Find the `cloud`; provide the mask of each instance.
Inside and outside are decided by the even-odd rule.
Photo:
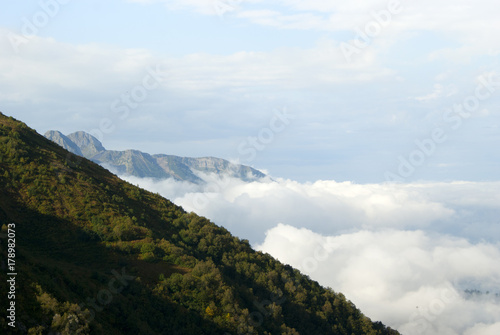
[[[496,323],[492,325],[481,324],[477,325],[470,329],[465,332],[464,335],[495,335],[500,334],[500,323]]]
[[[105,93],[114,88],[137,84],[150,66],[162,65],[168,77],[164,87],[169,90],[190,92],[195,91],[216,92],[221,89],[230,90],[235,92],[244,88],[262,87],[295,89],[316,86],[326,83],[344,84],[367,80],[371,81],[392,74],[388,70],[373,63],[369,56],[347,65],[337,45],[322,43],[308,49],[290,48],[281,48],[268,52],[238,52],[228,55],[216,55],[201,53],[195,53],[176,58],[155,56],[151,50],[137,49],[122,49],[104,45],[75,45],[58,42],[52,39],[34,36],[22,47],[22,57],[17,57],[12,48],[6,47],[0,52],[1,66],[5,74],[2,78],[2,83],[10,85],[12,91],[19,91],[23,88],[26,98],[36,99],[41,97],[42,93],[53,92],[62,92],[87,90],[94,94],[101,92]],[[0,28],[0,36],[7,40],[11,31]]]
[[[292,180],[278,179],[247,183],[237,179],[207,175],[203,177],[209,181],[206,185],[180,184],[172,180],[157,181],[128,177],[123,177],[134,183],[161,194],[188,210],[201,214],[230,229],[234,234],[247,238],[253,243],[261,243],[264,238],[264,233],[280,222],[298,228],[305,228],[321,234],[334,235],[365,230],[374,232],[388,229],[432,232],[464,238],[475,242],[486,241],[493,242],[500,233],[498,222],[500,211],[500,182],[481,183],[477,182],[425,183],[401,184],[360,184],[322,180],[312,183],[302,183]]]
[[[247,184],[236,182],[214,194],[207,207],[201,209],[201,213],[229,226],[237,232],[255,241],[262,238],[263,229],[254,229],[256,224],[262,228],[274,226],[278,222],[283,222],[296,227],[303,227],[327,234],[363,229],[377,230],[390,228],[399,229],[426,229],[438,232],[453,231],[455,235],[478,239],[485,238],[490,240],[492,233],[499,232],[496,219],[493,213],[498,213],[500,207],[492,202],[498,197],[491,194],[500,184],[481,190],[480,184],[430,184],[386,185],[382,184],[360,185],[347,182],[323,181],[303,184],[289,180],[280,180],[272,182]],[[185,207],[195,211],[199,211],[194,204],[195,194],[189,193],[177,200]],[[472,224],[481,220],[481,229],[473,229]],[[241,215],[236,222],[231,220]]]
[[[183,197],[188,193],[203,192],[202,186],[193,183],[181,181],[177,181],[172,178],[162,180],[158,180],[151,178],[141,178],[129,175],[125,176],[122,175],[121,178],[133,184],[141,187],[148,190],[162,194],[162,195],[169,194],[169,199],[175,199]],[[109,168],[105,163],[102,167]],[[111,172],[116,173],[116,170]]]
[[[34,36],[20,46],[22,57],[16,54],[12,48],[7,46],[0,51],[0,68],[5,74],[0,82],[4,92],[4,101],[17,101],[24,102],[28,101],[41,104],[46,103],[52,103],[65,104],[76,99],[87,102],[91,96],[93,105],[104,101],[111,104],[110,95],[113,99],[122,92],[116,88],[125,87],[124,83],[136,85],[144,76],[148,67],[156,65],[158,62],[149,51],[141,49],[121,49],[108,46],[88,44],[84,45],[76,45],[58,42],[52,39]],[[0,28],[0,36],[7,39],[12,32]]]
[[[299,269],[323,285],[343,293],[373,320],[381,320],[405,334],[496,334],[500,320],[500,245],[497,238],[500,234],[498,219],[500,212],[500,182],[485,183],[467,182],[395,184],[359,184],[326,180],[308,183],[279,179],[248,183],[211,174],[202,176],[209,182],[205,185],[195,185],[168,180],[158,181],[129,177],[125,179],[165,196],[189,211],[194,211],[229,229],[235,235],[248,239],[257,248]]]
[[[160,57],[150,50],[117,48],[107,45],[84,44],[76,45],[59,42],[50,38],[32,37],[27,43],[20,46],[22,57],[16,54],[8,44],[9,30],[0,29],[0,40],[6,44],[0,51],[0,69],[3,74],[0,80],[0,98],[4,111],[28,122],[41,132],[56,128],[65,133],[81,130],[91,131],[99,126],[103,119],[111,119],[122,137],[116,142],[125,143],[134,133],[142,130],[161,138],[158,142],[168,142],[173,147],[180,147],[178,141],[190,147],[199,147],[200,142],[213,143],[213,148],[232,145],[221,141],[221,137],[236,141],[261,126],[256,122],[268,122],[266,114],[287,104],[295,103],[298,97],[337,87],[343,90],[358,83],[368,84],[377,80],[391,76],[391,71],[374,63],[369,50],[355,62],[347,64],[335,43],[321,43],[309,49],[291,48],[280,48],[267,52],[237,52],[227,55],[218,55],[198,53],[177,57]],[[162,68],[165,80],[140,103],[129,109],[130,113],[117,112],[117,104],[136,87],[141,84],[149,69]],[[312,118],[310,109],[300,112],[303,119]]]
[[[306,230],[280,224],[267,231],[265,242],[256,247],[299,269],[321,283],[343,293],[371,318],[385,322],[406,334],[461,334],[463,329],[470,329],[470,334],[476,334],[474,329],[486,332],[499,328],[490,323],[500,321],[500,269],[497,264],[500,257],[500,245],[484,243],[473,244],[464,239],[441,234],[432,234],[422,231],[383,230],[378,232],[364,231],[348,234],[325,236]],[[468,290],[482,290],[478,295],[468,294]],[[479,323],[487,324],[482,326],[475,326]]]

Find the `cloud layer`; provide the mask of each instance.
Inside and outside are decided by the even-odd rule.
[[[321,283],[343,293],[373,320],[381,320],[405,334],[494,334],[500,322],[500,224],[500,183],[477,183],[469,182],[402,184],[356,184],[348,182],[322,181],[303,183],[281,179],[250,183],[209,175],[202,175],[209,183],[203,186],[167,180],[162,181],[125,177],[128,181],[164,195],[183,207],[208,217],[242,238],[247,238],[257,248],[299,269]]]
[[[495,322],[500,322],[500,245],[488,243],[471,243],[464,239],[446,235],[415,231],[389,230],[375,232],[363,230],[355,233],[330,236],[323,236],[305,228],[300,229],[286,225],[280,224],[267,232],[265,241],[258,248],[273,255],[283,262],[297,267],[314,279],[343,293],[365,313],[373,319],[387,322],[404,334],[462,334],[467,331],[472,334],[479,329],[485,332],[496,327]]]
[[[205,175],[207,185],[184,184],[170,180],[157,181],[132,177],[123,177],[131,182],[160,193],[187,209],[208,217],[218,223],[227,227],[237,235],[244,236],[256,244],[264,240],[264,232],[280,223],[300,228],[306,228],[322,234],[340,234],[362,230],[377,231],[383,229],[412,230],[422,230],[465,238],[475,242],[482,241],[495,241],[500,234],[500,227],[498,219],[500,212],[500,182],[479,183],[468,182],[395,184],[360,184],[327,180],[310,183],[302,183],[291,180],[280,179],[249,183],[234,179]]]

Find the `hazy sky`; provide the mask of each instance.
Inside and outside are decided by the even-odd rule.
[[[0,110],[25,122],[41,133],[53,129],[67,133],[78,130],[93,131],[108,149],[136,148],[151,153],[166,153],[190,156],[216,156],[241,162],[268,171],[271,175],[303,181],[328,180],[366,182],[432,180],[497,180],[499,167],[498,143],[500,74],[498,60],[500,49],[500,10],[496,2],[490,0],[470,1],[243,1],[238,0],[138,1],[93,1],[43,0],[39,1],[3,1],[0,16]],[[286,111],[287,119],[276,119],[276,113]]]

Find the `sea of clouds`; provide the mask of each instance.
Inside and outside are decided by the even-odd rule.
[[[202,175],[208,184],[199,185],[167,179],[162,181],[125,176],[121,177],[132,183],[161,194],[186,209],[207,217],[241,238],[248,239],[255,248],[297,268],[321,284],[343,294],[373,320],[379,320],[405,334],[436,334],[496,335],[500,333],[500,182],[479,182],[358,184],[328,180],[306,183],[289,180],[267,178],[257,182],[246,183],[240,180],[210,175]]]

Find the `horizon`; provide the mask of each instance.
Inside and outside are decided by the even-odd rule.
[[[272,178],[288,179],[281,176],[271,175],[267,173],[265,168],[260,168],[249,165],[246,165],[241,162],[237,160],[232,160],[225,158],[221,157],[209,156],[186,156],[170,155],[180,157],[195,158],[211,158],[222,159],[234,164],[239,164],[250,167],[263,173]],[[475,182],[471,180],[448,180],[444,181],[432,180],[417,180],[409,182],[403,182],[397,179],[393,180],[387,180],[384,182],[390,183],[394,182],[398,183],[407,184],[432,184],[441,182],[446,183],[454,183]],[[115,148],[110,148],[105,145],[101,140],[90,133],[80,130],[68,133],[65,134],[56,129],[50,129],[44,133],[36,132],[40,135],[45,136],[48,132],[53,131],[57,131],[66,136],[78,132],[83,132],[91,136],[95,139],[100,142],[103,147],[107,150],[116,151],[140,151],[133,147],[119,150]],[[152,155],[169,155],[169,153],[161,152],[154,153],[142,151],[141,152],[154,156]],[[298,180],[299,182],[310,183],[325,181],[320,179],[318,180],[310,180],[302,181]],[[365,183],[359,183],[353,182],[352,183],[361,185],[378,184],[369,182]],[[347,180],[331,180],[337,182],[352,182]],[[494,182],[498,180],[483,180],[478,182]],[[127,175],[123,175],[120,177],[128,177]]]
[[[139,151],[151,155],[167,155],[191,158],[214,158],[226,160],[234,164],[239,164],[250,167],[263,173],[270,177],[294,180],[290,178],[286,178],[278,175],[271,175],[265,167],[257,167],[250,164],[246,164],[237,159],[204,155],[196,156],[175,155],[167,152],[151,152],[143,151],[133,147],[110,147],[104,143],[102,138],[100,139],[94,135],[100,135],[82,130],[77,130],[66,133],[64,133],[56,129],[49,129],[43,133],[33,128],[39,135],[43,136],[50,131],[58,131],[65,136],[78,132],[83,132],[90,135],[99,141],[106,150],[117,151]],[[496,179],[475,179],[477,180],[459,179],[436,180],[428,179],[407,181],[397,173],[395,168],[395,172],[387,171],[385,173],[389,172],[389,176],[395,175],[395,178],[386,178],[386,180],[378,182],[359,182],[348,180],[322,179],[312,180],[295,180],[302,183],[311,183],[329,180],[337,182],[350,182],[361,185],[380,184],[390,183],[407,184],[422,184],[445,183],[478,182],[478,183],[487,182],[496,182]],[[402,159],[399,163],[399,167],[416,169],[417,167],[412,165],[409,159]],[[18,121],[24,122],[22,119]],[[11,116],[6,114],[4,115]]]

